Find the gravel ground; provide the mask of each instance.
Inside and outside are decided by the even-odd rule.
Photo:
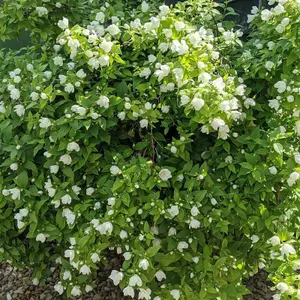
[[[272,294],[273,296],[274,292],[272,292],[270,288],[273,284],[267,280],[268,274],[267,272],[260,270],[258,273],[246,280],[245,281],[247,288],[253,293],[244,297],[244,300],[268,300],[272,299]]]
[[[46,286],[33,286],[31,278],[31,272],[29,269],[17,270],[5,263],[1,263],[0,266],[0,300],[9,300],[13,299],[22,300],[37,300],[41,299],[48,300],[61,300],[66,298],[60,296],[55,292],[53,287],[59,276],[58,270],[54,272],[52,277],[47,280]],[[121,264],[119,258],[113,258],[106,267],[101,268],[98,274],[94,291],[76,299],[85,300],[133,300],[129,297],[124,297],[119,288],[114,286],[112,282],[108,277],[112,269],[119,269]],[[272,293],[269,287],[271,285],[267,280],[267,272],[261,271],[244,282],[253,293],[244,297],[244,300],[268,300],[272,299]],[[70,299],[75,300],[75,297]]]
[[[16,270],[6,263],[2,263],[0,266],[0,300],[9,300],[13,299],[22,300],[61,300],[66,298],[59,296],[53,287],[59,276],[58,270],[54,272],[52,277],[48,279],[45,286],[35,286],[32,284],[31,273],[30,269]],[[110,274],[112,269],[120,269],[120,260],[116,258],[110,260],[109,264],[98,272],[95,289],[90,293],[76,299],[85,300],[133,300],[129,297],[124,297],[122,292],[118,287],[114,286],[112,281],[108,277]],[[69,299],[75,300],[75,297]]]

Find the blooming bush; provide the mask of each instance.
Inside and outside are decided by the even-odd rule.
[[[34,268],[35,282],[45,280],[50,266],[60,265],[61,277],[55,288],[58,293],[76,296],[93,289],[93,280],[100,262],[105,262],[108,249],[125,257],[122,268],[111,272],[110,277],[115,285],[119,285],[125,295],[133,297],[137,293],[139,299],[241,299],[247,291],[241,279],[264,265],[275,271],[279,291],[285,289],[284,282],[278,283],[278,277],[286,278],[290,295],[298,292],[292,285],[292,269],[296,263],[297,236],[294,232],[299,225],[296,182],[300,179],[297,166],[300,160],[297,147],[297,116],[289,117],[296,104],[289,101],[285,110],[274,109],[275,102],[266,103],[266,95],[273,97],[282,90],[285,70],[282,62],[273,73],[265,69],[266,62],[282,55],[282,50],[266,59],[264,47],[274,27],[281,20],[276,16],[275,24],[259,24],[257,11],[252,24],[259,28],[245,45],[243,55],[237,60],[233,59],[240,50],[242,32],[231,29],[213,1],[191,0],[171,8],[143,2],[134,8],[130,2],[122,10],[118,4],[101,6],[83,1],[89,13],[73,20],[67,12],[58,19],[45,18],[44,26],[51,22],[51,34],[46,36],[42,54],[33,46],[25,52],[1,53],[0,145],[1,162],[0,185],[0,217],[3,225],[0,230],[0,256],[20,266],[30,265]],[[293,15],[293,2],[283,4],[288,14]],[[262,49],[253,51],[257,39],[261,39]]]

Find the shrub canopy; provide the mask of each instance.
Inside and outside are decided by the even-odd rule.
[[[78,7],[60,3],[26,1],[19,7],[30,16],[20,28],[31,29],[33,41],[45,40],[41,51],[35,45],[19,52],[1,53],[0,144],[1,165],[0,174],[0,216],[2,223],[0,230],[0,257],[21,266],[33,266],[35,278],[43,282],[51,266],[61,265],[61,277],[55,288],[58,293],[76,296],[91,290],[99,262],[105,263],[107,250],[114,250],[125,258],[121,270],[112,270],[110,277],[130,297],[137,291],[139,299],[241,299],[247,292],[241,280],[261,268],[266,268],[278,289],[277,298],[299,297],[297,270],[300,266],[298,258],[299,198],[298,189],[300,156],[298,146],[300,131],[298,104],[299,92],[299,54],[297,50],[300,2],[282,0],[270,10],[253,9],[251,37],[245,43],[240,40],[242,33],[224,20],[225,13],[214,1],[190,0],[171,8],[149,3],[107,3],[102,6],[96,1],[78,1]],[[2,19],[16,4],[7,1],[2,10]],[[17,20],[22,21],[21,10],[15,10]],[[5,33],[10,37],[14,37],[7,24]]]

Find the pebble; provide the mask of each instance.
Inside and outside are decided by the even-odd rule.
[[[13,268],[8,263],[0,263],[0,300],[60,300],[65,298],[59,295],[54,289],[54,285],[59,279],[59,270],[57,269],[53,271],[50,278],[46,278],[46,286],[39,285],[35,287],[32,282],[32,271],[29,269],[24,269],[22,270]],[[95,287],[93,291],[80,297],[70,297],[69,300],[132,300],[132,297],[124,297],[122,292],[119,287],[113,285],[111,280],[108,279],[112,269],[119,269],[122,264],[122,259],[119,257],[115,257],[114,253],[110,253],[107,260],[109,264],[105,266],[103,265],[99,267],[98,275],[95,281]]]

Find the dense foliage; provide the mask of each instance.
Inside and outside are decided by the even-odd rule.
[[[78,1],[78,8],[69,6],[67,0],[59,5],[44,1],[26,1],[18,6],[30,15],[29,22],[22,25],[23,12],[16,23],[21,27],[32,31],[33,42],[44,40],[42,51],[34,45],[25,51],[1,53],[0,85],[0,190],[0,257],[22,267],[29,265],[35,269],[34,282],[43,282],[52,266],[61,265],[61,277],[55,288],[58,293],[76,296],[93,289],[93,280],[100,262],[105,263],[107,251],[112,250],[125,258],[121,270],[113,270],[110,277],[128,295],[133,297],[136,291],[139,299],[240,299],[248,292],[242,283],[242,278],[254,273],[260,268],[266,268],[278,289],[275,299],[300,299],[298,269],[300,265],[298,256],[299,198],[297,187],[300,177],[299,134],[299,66],[298,36],[300,3],[292,0],[269,1],[273,8],[269,10],[253,9],[251,37],[243,44],[239,39],[242,33],[229,27],[219,6],[211,0],[190,0],[171,8],[143,2],[137,5],[128,1],[125,7],[116,2],[102,6],[96,1]],[[0,18],[7,21],[7,13],[17,2],[6,1]],[[8,23],[5,30],[8,37],[15,37]]]

